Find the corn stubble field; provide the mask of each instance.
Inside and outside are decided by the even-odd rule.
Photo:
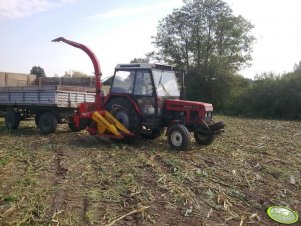
[[[301,122],[244,119],[218,116],[226,122],[226,132],[211,145],[206,147],[198,146],[193,139],[190,151],[184,152],[170,152],[165,135],[155,141],[143,140],[134,145],[98,140],[90,136],[84,131],[77,133],[70,133],[66,125],[61,125],[55,135],[42,136],[32,121],[22,122],[18,131],[7,131],[4,127],[4,119],[0,120],[0,225],[49,225],[53,226],[64,225],[201,225],[205,226],[226,225],[280,225],[266,217],[266,208],[273,205],[288,206],[301,214]]]

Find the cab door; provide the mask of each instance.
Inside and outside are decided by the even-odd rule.
[[[156,112],[156,103],[154,93],[155,93],[150,71],[146,70],[137,70],[136,73],[134,85],[134,94],[136,97],[140,108],[144,115],[145,116],[154,116]]]

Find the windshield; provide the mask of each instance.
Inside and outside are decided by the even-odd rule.
[[[118,93],[134,93],[135,95],[152,96],[153,94],[153,87],[149,70],[131,70],[123,71],[120,70],[116,71],[115,76],[111,90],[111,92]]]
[[[113,83],[111,90],[111,92],[118,93],[132,93],[133,91],[134,79],[135,75],[135,71],[116,71],[115,77]]]
[[[154,81],[158,96],[172,96],[179,97],[180,95],[177,82],[175,75],[176,74],[172,71],[166,71],[155,70],[151,71],[153,72]]]

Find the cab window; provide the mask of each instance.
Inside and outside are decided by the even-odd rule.
[[[162,97],[167,96],[179,97],[180,95],[176,77],[174,72],[172,71],[167,71],[153,70],[153,74],[155,86],[157,91],[157,95]]]
[[[152,96],[153,94],[153,87],[151,79],[150,72],[146,71],[137,71],[136,73],[136,77],[134,89],[134,94],[137,95]]]
[[[116,93],[133,93],[134,80],[135,76],[135,71],[116,71],[115,77],[113,83],[111,90],[111,92]]]

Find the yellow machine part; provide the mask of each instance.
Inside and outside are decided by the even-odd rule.
[[[116,119],[113,115],[106,111],[102,112],[103,113],[103,117],[99,112],[95,111],[93,114],[92,118],[97,124],[97,130],[99,134],[103,134],[107,131],[119,137],[122,137],[122,135],[120,132],[120,131],[128,135],[133,135],[127,128]]]

